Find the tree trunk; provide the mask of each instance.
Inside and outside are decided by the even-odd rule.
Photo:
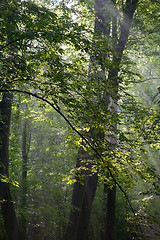
[[[108,83],[110,90],[111,94],[112,93],[111,97],[113,100],[114,105],[112,109],[113,113],[117,111],[116,107],[117,103],[117,97],[119,85],[118,78],[119,67],[121,62],[124,49],[127,43],[130,30],[133,17],[135,11],[137,7],[138,1],[139,0],[126,0],[123,16],[123,20],[121,25],[120,34],[118,41],[117,40],[117,35],[116,20],[115,16],[113,16],[112,21],[113,25],[112,32],[112,44],[114,44],[113,49],[115,52],[113,59],[112,67],[109,71],[108,79]],[[115,239],[114,234],[115,216],[116,194],[116,186],[114,183],[112,188],[107,188],[107,195],[106,212],[106,216],[105,233],[103,239],[106,240],[113,240]],[[115,139],[111,139],[111,143],[113,144],[113,147],[116,146],[116,137],[115,135]],[[105,92],[103,96],[104,102],[106,101],[106,94]],[[117,4],[115,0],[112,0],[113,4]],[[116,122],[114,125],[115,130],[117,129]]]
[[[70,213],[69,222],[66,229],[65,233],[64,240],[78,240],[82,239],[87,240],[88,238],[88,228],[90,215],[95,194],[98,180],[97,174],[92,174],[94,175],[89,176],[90,171],[89,169],[89,165],[86,166],[86,164],[81,162],[83,160],[88,159],[89,155],[82,149],[80,149],[78,153],[78,158],[76,166],[76,170],[83,166],[87,168],[87,170],[78,170],[76,176],[76,181],[74,185],[72,197],[72,208]]]
[[[97,186],[98,178],[97,174],[93,174],[92,176],[88,177],[85,190],[81,207],[81,210],[79,215],[79,219],[77,231],[77,235],[76,240],[82,240],[80,239],[88,240],[89,221],[92,208],[93,202],[95,195]]]
[[[81,209],[82,202],[85,190],[84,184],[81,183],[81,180],[77,172],[76,181],[74,184],[72,196],[72,208],[70,213],[69,222],[65,231],[64,238],[64,240],[72,240],[76,239],[76,234],[78,223],[80,213]],[[76,169],[80,167],[81,165],[81,163],[79,159],[77,160]],[[79,151],[81,151],[80,149]]]
[[[2,99],[0,103],[0,174],[8,179],[9,175],[8,171],[9,165],[9,137],[10,127],[11,113],[12,95],[9,93],[4,93]],[[3,216],[6,229],[7,237],[8,235],[8,240],[20,240],[19,230],[18,228],[18,224],[12,199],[9,186],[9,183],[0,181],[0,197],[2,213]]]
[[[27,239],[27,233],[26,226],[27,222],[25,214],[25,212],[27,201],[27,197],[26,199],[27,193],[27,172],[28,158],[28,154],[30,145],[31,133],[29,137],[29,141],[27,144],[27,131],[28,121],[26,117],[25,118],[23,122],[22,129],[22,198],[21,202],[22,208],[21,220],[22,224],[22,230],[23,238],[24,240]]]
[[[74,185],[72,199],[72,207],[69,220],[69,223],[66,230],[64,240],[88,240],[89,221],[93,203],[97,187],[98,177],[98,172],[93,174],[90,170],[92,166],[92,161],[95,157],[95,154],[93,152],[92,156],[86,152],[81,148],[78,153],[78,158],[76,168],[84,167],[88,170],[84,170],[79,173],[76,178],[76,182]],[[108,23],[110,20],[109,12],[109,8],[103,0],[95,0],[95,28],[94,39],[96,44],[101,42],[102,47],[105,43],[105,39],[109,34],[110,30],[110,26]],[[101,79],[101,81],[105,81],[105,68],[104,63],[106,56],[106,54],[103,47],[100,50],[99,60],[90,59],[94,66],[92,69],[93,73],[89,74],[89,78]],[[91,126],[91,130],[89,131],[88,136],[89,142],[91,138],[95,140],[95,142],[99,142],[103,141],[104,134],[94,129],[94,126]],[[95,148],[100,150],[100,146],[96,144]],[[88,164],[88,160],[86,164],[84,163],[85,159],[87,160],[90,159]],[[95,100],[99,102],[101,100],[96,98]],[[98,70],[100,65],[102,70]],[[80,159],[82,159],[82,163]]]
[[[99,58],[99,63],[96,62],[95,65],[101,65],[101,71],[96,69],[91,77],[99,78],[107,83],[108,88],[103,93],[103,98],[101,99],[102,105],[106,105],[103,107],[107,110],[112,102],[116,105],[117,101],[118,90],[119,86],[118,77],[119,68],[122,57],[123,51],[126,45],[128,38],[132,20],[135,11],[137,6],[138,0],[126,0],[125,4],[123,20],[121,26],[121,30],[119,40],[117,38],[117,28],[116,24],[117,20],[117,9],[115,5],[117,1],[113,0],[95,0],[95,36],[96,41],[102,41],[102,49],[100,49],[101,52]],[[96,174],[91,176],[87,176],[87,171],[81,173],[84,178],[83,185],[79,182],[75,183],[73,191],[72,203],[76,209],[71,211],[70,220],[68,229],[73,229],[70,232],[70,236],[65,238],[65,240],[81,240],[79,239],[88,240],[88,227],[91,210],[96,190],[98,178]],[[114,232],[116,191],[116,186],[114,185],[112,189],[108,189],[106,213],[105,235],[104,240],[114,240]],[[105,68],[105,64],[101,63],[100,62],[104,62],[108,54],[104,53],[104,44],[106,44],[104,40],[108,41],[108,47],[112,47],[115,52],[112,57],[113,61],[111,66],[108,72],[108,77],[106,81]],[[91,138],[96,140],[96,133],[93,126]],[[109,41],[111,33],[111,29],[112,31],[112,45]],[[86,153],[84,153],[82,160],[86,159],[85,157]],[[116,108],[113,107],[113,113],[116,112]],[[100,139],[100,141],[103,141],[103,135]],[[114,148],[116,143],[113,143],[113,148]],[[90,60],[93,62],[96,60],[92,59]],[[82,166],[80,161],[78,165]],[[111,28],[111,22],[112,21],[112,30]],[[115,124],[115,131],[116,129],[116,122]],[[112,139],[110,142],[112,143]]]
[[[107,198],[106,213],[105,230],[105,235],[104,239],[107,240],[113,240],[115,239],[114,234],[115,218],[115,214],[116,198],[116,186],[114,185],[112,189],[111,189],[107,187]]]

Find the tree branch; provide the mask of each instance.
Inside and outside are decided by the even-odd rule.
[[[60,108],[56,107],[48,100],[38,95],[24,90],[12,89],[8,90],[4,90],[0,89],[0,92],[16,92],[20,93],[27,94],[36,98],[48,104],[65,120],[72,129],[73,130],[84,140],[95,153],[98,159],[100,159],[104,164],[105,162],[105,161],[101,155],[99,153],[86,138],[87,137],[84,137],[82,133],[76,129],[73,125],[67,118],[60,110]],[[130,201],[128,196],[124,189],[122,187],[116,179],[113,174],[111,170],[107,165],[106,167],[107,169],[110,174],[110,175],[115,183],[119,188],[120,190],[124,195],[135,217],[135,212]]]

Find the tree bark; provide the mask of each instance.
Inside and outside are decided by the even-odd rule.
[[[72,208],[70,212],[69,222],[66,228],[64,236],[64,240],[72,240],[76,239],[76,235],[78,223],[80,213],[81,209],[82,202],[85,190],[84,184],[81,183],[81,180],[78,174],[80,173],[77,173],[76,177],[75,175],[76,181],[74,184],[72,196],[72,204],[71,202]],[[81,162],[80,159],[77,160],[76,169],[80,167],[81,166]],[[79,151],[81,151],[80,149]]]
[[[89,226],[89,221],[91,213],[93,202],[95,195],[97,186],[98,178],[97,174],[93,174],[92,176],[88,177],[84,194],[82,204],[80,213],[79,217],[79,221],[78,225],[77,234],[76,240],[82,240],[80,239],[88,240],[89,238],[88,234]]]
[[[104,235],[102,239],[107,239],[114,240],[114,233],[115,219],[115,215],[116,199],[116,187],[113,183],[113,187],[112,189],[110,188],[106,185],[104,186],[106,194],[107,194],[106,205],[106,212],[105,227],[105,231]]]
[[[9,165],[9,136],[10,128],[11,112],[12,98],[12,94],[8,93],[4,93],[2,97],[2,101],[0,103],[0,174],[8,179],[9,175],[8,171]],[[9,186],[9,183],[0,181],[0,197],[2,213],[3,216],[6,229],[7,237],[8,235],[8,240],[20,240],[20,236],[18,226],[18,224],[12,199]]]

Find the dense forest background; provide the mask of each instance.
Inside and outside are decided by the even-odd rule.
[[[19,0],[0,0],[0,202],[1,206],[0,215],[0,240],[123,240],[160,239],[160,80],[160,35],[160,2],[156,0],[56,0],[31,1]]]

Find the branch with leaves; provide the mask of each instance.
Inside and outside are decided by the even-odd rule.
[[[0,92],[16,92],[26,94],[30,96],[32,96],[50,105],[68,124],[73,130],[74,131],[82,138],[95,153],[98,159],[99,159],[104,163],[105,161],[101,155],[99,153],[81,132],[76,129],[76,128],[68,119],[61,111],[59,107],[55,107],[55,105],[48,100],[34,93],[26,91],[24,91],[16,89],[12,89],[8,90],[0,90]],[[119,188],[120,190],[124,195],[134,215],[135,215],[135,211],[132,205],[126,192],[116,179],[113,174],[109,167],[107,166],[106,166],[108,171],[114,182]]]

